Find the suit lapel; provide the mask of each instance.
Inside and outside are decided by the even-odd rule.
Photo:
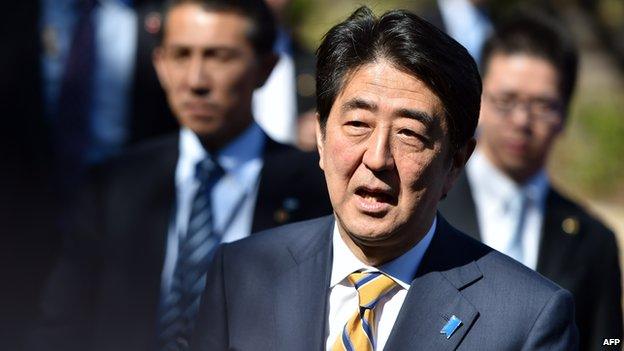
[[[439,207],[441,212],[451,224],[458,228],[465,233],[481,241],[475,202],[473,198],[469,182],[464,170],[461,174],[452,189],[448,194],[446,199],[440,202]]]
[[[276,278],[275,289],[276,339],[278,343],[276,350],[323,350],[324,346],[326,333],[327,305],[328,293],[331,271],[332,253],[331,236],[334,222],[332,217],[326,217],[326,221],[319,226],[309,229],[315,233],[306,235],[302,233],[308,239],[288,248],[293,264],[292,266]]]
[[[462,238],[438,215],[438,227],[435,235],[419,268],[417,276],[412,283],[385,348],[389,350],[455,350],[480,314],[477,310],[461,293],[462,290],[483,276],[474,261],[481,253],[470,249],[473,245],[462,245]],[[460,319],[462,323],[448,338],[441,331],[452,316]]]
[[[578,251],[578,246],[580,242],[578,236],[582,235],[582,230],[579,218],[575,217],[566,207],[562,198],[558,193],[550,188],[546,200],[542,230],[541,241],[538,254],[537,271],[555,281],[564,274],[567,269],[566,262],[569,262],[571,270],[574,270],[577,263],[569,258],[574,257],[574,253]]]
[[[274,155],[279,149],[281,145],[266,137],[266,143],[264,153],[263,167],[260,173],[260,179],[252,226],[252,233],[265,229],[273,227],[276,225],[273,219],[275,215],[274,213],[275,209],[273,204],[276,197],[280,197],[279,191],[283,188],[284,183],[281,184],[273,181],[280,178],[280,172],[289,172],[290,167],[283,167],[283,165],[275,165],[274,159]],[[280,186],[275,185],[280,184]]]

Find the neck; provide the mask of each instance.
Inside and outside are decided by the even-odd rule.
[[[221,131],[221,132],[203,136],[202,135],[198,135],[201,143],[205,150],[212,154],[217,152],[222,149],[244,133],[251,125],[253,120],[251,117],[246,123],[242,123],[238,125],[232,125],[226,130]]]
[[[393,233],[388,234],[383,237],[372,240],[358,236],[348,232],[342,225],[338,219],[336,222],[342,239],[350,250],[359,260],[367,265],[374,267],[378,267],[395,259],[401,256],[417,245],[428,232],[433,222],[434,214],[430,220],[421,221],[429,225],[416,229],[411,229],[403,228]]]

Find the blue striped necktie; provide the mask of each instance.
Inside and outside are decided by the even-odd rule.
[[[225,172],[213,159],[207,158],[197,164],[195,173],[199,186],[196,194],[192,203],[186,235],[179,240],[178,254],[171,289],[164,302],[159,319],[159,350],[188,350],[188,341],[191,336],[199,306],[201,294],[205,284],[205,275],[214,252],[221,240],[221,236],[213,229],[213,215],[211,207],[211,190]]]
[[[394,289],[397,285],[392,279],[380,272],[356,272],[349,275],[348,279],[358,291],[359,304],[359,308],[347,322],[344,327],[342,332],[332,346],[332,351],[374,351],[376,346],[375,339],[376,334],[375,315],[375,308],[380,300]]]

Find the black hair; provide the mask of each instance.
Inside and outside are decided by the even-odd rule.
[[[444,107],[452,146],[457,149],[463,146],[474,134],[478,120],[480,105],[481,83],[477,65],[464,47],[447,35],[416,15],[404,10],[395,10],[388,12],[377,18],[368,7],[363,6],[356,10],[349,18],[330,29],[317,51],[317,104],[321,128],[324,134],[327,120],[333,104],[337,96],[343,89],[349,74],[358,68],[379,59],[385,59],[401,70],[423,81],[441,101]]]
[[[164,19],[162,29],[160,32],[160,39],[161,43],[166,29],[166,22],[168,15],[172,9],[180,5],[191,4],[199,5],[203,9],[207,11],[224,12],[236,13],[249,19],[252,25],[250,32],[247,36],[257,54],[262,55],[270,53],[273,49],[274,44],[276,37],[276,26],[274,17],[264,0],[170,0],[165,3],[163,13]]]
[[[576,82],[578,63],[578,56],[576,47],[572,39],[557,19],[542,12],[538,12],[534,9],[521,9],[499,23],[494,33],[484,44],[481,61],[482,75],[486,75],[490,61],[495,54],[513,55],[522,54],[541,58],[549,62],[557,70],[559,79],[559,89],[564,102],[567,107],[573,93]]]

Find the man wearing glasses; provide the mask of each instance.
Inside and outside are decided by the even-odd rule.
[[[545,170],[545,164],[555,139],[563,130],[577,74],[577,53],[571,42],[551,20],[534,14],[524,14],[501,26],[485,45],[482,57],[483,90],[477,148],[466,168],[466,172],[439,207],[450,223],[544,275],[574,293],[576,309],[576,322],[579,328],[581,350],[602,350],[604,338],[622,338],[621,289],[617,247],[613,233],[579,207],[552,188]]]

